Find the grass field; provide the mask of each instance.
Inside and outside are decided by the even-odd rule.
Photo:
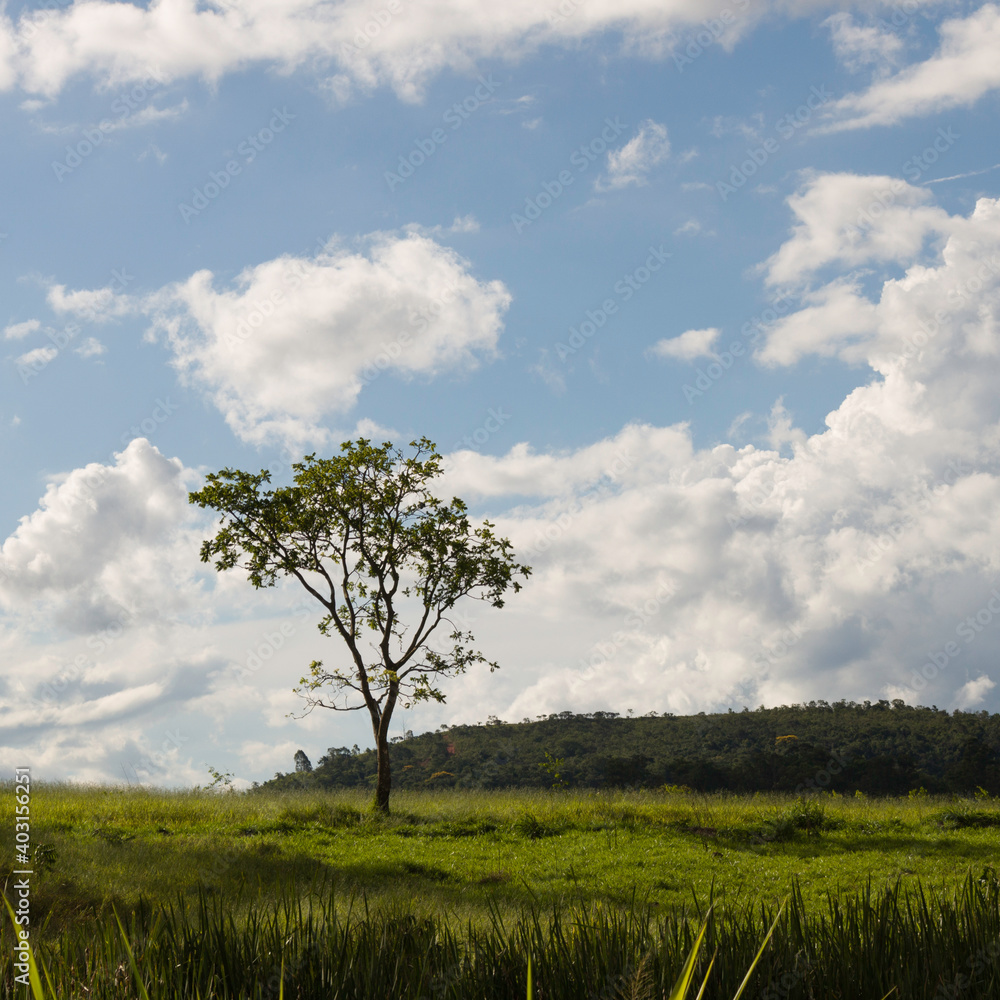
[[[133,918],[135,934],[148,937],[155,910],[172,903],[177,920],[207,920],[212,906],[237,935],[252,923],[303,901],[320,926],[361,911],[423,919],[458,940],[496,932],[497,923],[555,911],[630,914],[633,921],[703,913],[710,896],[719,913],[743,914],[745,942],[733,957],[734,968],[762,930],[763,921],[797,885],[799,916],[830,914],[831,898],[848,905],[869,882],[873,891],[925,893],[928,898],[952,898],[970,875],[980,883],[997,858],[1000,801],[941,800],[923,796],[896,801],[824,796],[804,800],[768,795],[737,797],[664,792],[469,792],[396,794],[390,817],[376,817],[363,794],[266,795],[35,785],[32,796],[32,839],[41,848],[32,885],[32,926],[48,921],[43,937],[55,957],[58,945],[111,918],[111,908],[133,916],[142,898],[154,904]],[[0,794],[0,829],[13,829],[13,794]],[[973,954],[989,945],[955,932],[951,948]],[[0,852],[0,875],[14,869],[12,837],[5,836]]]

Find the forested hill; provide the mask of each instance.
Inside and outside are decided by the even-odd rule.
[[[810,787],[831,789],[842,793],[901,794],[923,787],[930,792],[974,792],[978,786],[995,795],[1000,793],[1000,715],[908,706],[899,700],[865,704],[812,702],[807,705],[690,716],[656,715],[623,717],[607,712],[579,715],[566,712],[513,723],[496,720],[395,739],[392,749],[393,788],[610,787],[651,787],[673,784],[700,790],[803,790]],[[342,747],[329,749],[313,769],[304,751],[296,755],[296,770],[267,782],[263,787],[367,787],[375,780],[375,752]]]

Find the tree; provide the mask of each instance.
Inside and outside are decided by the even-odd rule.
[[[299,749],[294,755],[295,769],[296,772],[312,772],[313,768],[309,758],[303,750]]]
[[[475,637],[452,622],[449,613],[463,597],[476,598],[501,609],[507,589],[521,590],[515,576],[529,576],[530,567],[515,563],[510,540],[496,536],[489,520],[474,529],[460,498],[446,504],[431,491],[429,483],[442,472],[440,454],[426,437],[412,443],[409,457],[386,441],[380,447],[363,438],[342,444],[340,456],[318,460],[313,453],[294,465],[294,485],[269,490],[270,472],[253,474],[227,468],[206,477],[206,487],[189,495],[190,502],[219,511],[223,520],[215,536],[201,544],[201,561],[214,560],[217,571],[243,567],[255,589],[274,585],[280,577],[293,576],[326,610],[318,626],[323,635],[338,635],[348,647],[348,664],[327,669],[317,660],[295,690],[307,701],[307,713],[316,707],[345,711],[368,709],[377,753],[376,808],[388,813],[391,782],[388,731],[394,708],[428,700],[445,702],[439,679],[464,673],[470,665],[484,663],[499,668],[471,646]],[[432,648],[428,641],[446,636],[451,648]],[[406,629],[400,615],[411,611],[417,623]],[[322,694],[326,687],[333,688],[329,699]],[[365,648],[364,637],[375,634]]]

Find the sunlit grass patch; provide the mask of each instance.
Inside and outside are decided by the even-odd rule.
[[[692,893],[741,891],[773,905],[797,878],[808,901],[854,889],[868,879],[881,886],[898,877],[918,879],[930,889],[948,889],[962,872],[993,861],[1000,803],[979,800],[953,801],[926,797],[892,800],[824,796],[803,799],[776,795],[708,795],[677,791],[486,791],[399,792],[388,817],[373,814],[368,796],[361,792],[253,794],[39,785],[35,791],[33,833],[54,860],[35,882],[34,899],[38,914],[62,925],[90,907],[135,906],[140,897],[163,900],[174,894],[191,897],[201,888],[228,896],[245,887],[267,900],[280,882],[304,887],[326,879],[346,896],[353,892],[399,904],[417,895],[432,911],[482,922],[493,902],[509,907],[573,900],[625,904],[635,893],[664,908],[682,906]],[[13,868],[9,845],[0,844],[0,865]],[[11,805],[0,798],[0,820]]]

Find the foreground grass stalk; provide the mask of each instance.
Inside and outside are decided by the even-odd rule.
[[[192,1000],[284,1000],[369,1000],[382,997],[445,1000],[514,1000],[525,995],[525,955],[528,1000],[589,1000],[628,997],[639,1000],[742,1000],[753,981],[756,995],[767,1000],[906,997],[921,1000],[942,996],[937,988],[961,983],[963,995],[983,1000],[1000,996],[1000,921],[1000,880],[990,871],[970,876],[957,894],[946,900],[893,886],[831,901],[826,911],[810,911],[797,891],[775,911],[757,904],[717,899],[686,913],[660,913],[637,900],[625,908],[584,906],[514,910],[487,927],[416,914],[411,907],[357,906],[346,920],[333,892],[286,894],[280,906],[253,907],[237,922],[229,909],[236,900],[203,893],[195,900],[93,918],[39,942],[30,960],[32,1000]],[[0,945],[0,996],[14,996],[13,955],[5,925]]]
[[[29,967],[29,986],[35,1000],[46,1000],[45,992],[43,988],[32,949],[28,946],[25,953],[27,957],[27,963]],[[4,896],[4,903],[9,914],[16,939],[18,936],[19,926],[16,915],[9,901]],[[43,962],[42,967],[45,979],[52,996],[52,1000],[58,1000],[58,996],[52,985],[50,978]]]
[[[117,911],[114,911],[114,916],[121,934],[122,940],[128,956],[130,966],[132,970],[138,989],[143,1000],[150,1000],[150,998],[135,958],[134,953],[123,925]]]
[[[694,976],[695,967],[708,925],[708,917],[702,924],[697,937],[681,971],[680,975],[669,996],[669,1000],[684,1000]],[[707,974],[699,994],[703,994],[708,981]]]
[[[689,954],[678,980],[670,994],[668,1000],[685,1000],[693,979],[696,962],[701,949],[711,916],[711,911],[703,923],[696,940]],[[733,999],[739,1000],[750,981],[752,975],[759,962],[785,908],[783,903],[776,916]],[[696,1000],[702,1000],[708,986],[711,974],[717,955],[717,951],[709,963]]]

